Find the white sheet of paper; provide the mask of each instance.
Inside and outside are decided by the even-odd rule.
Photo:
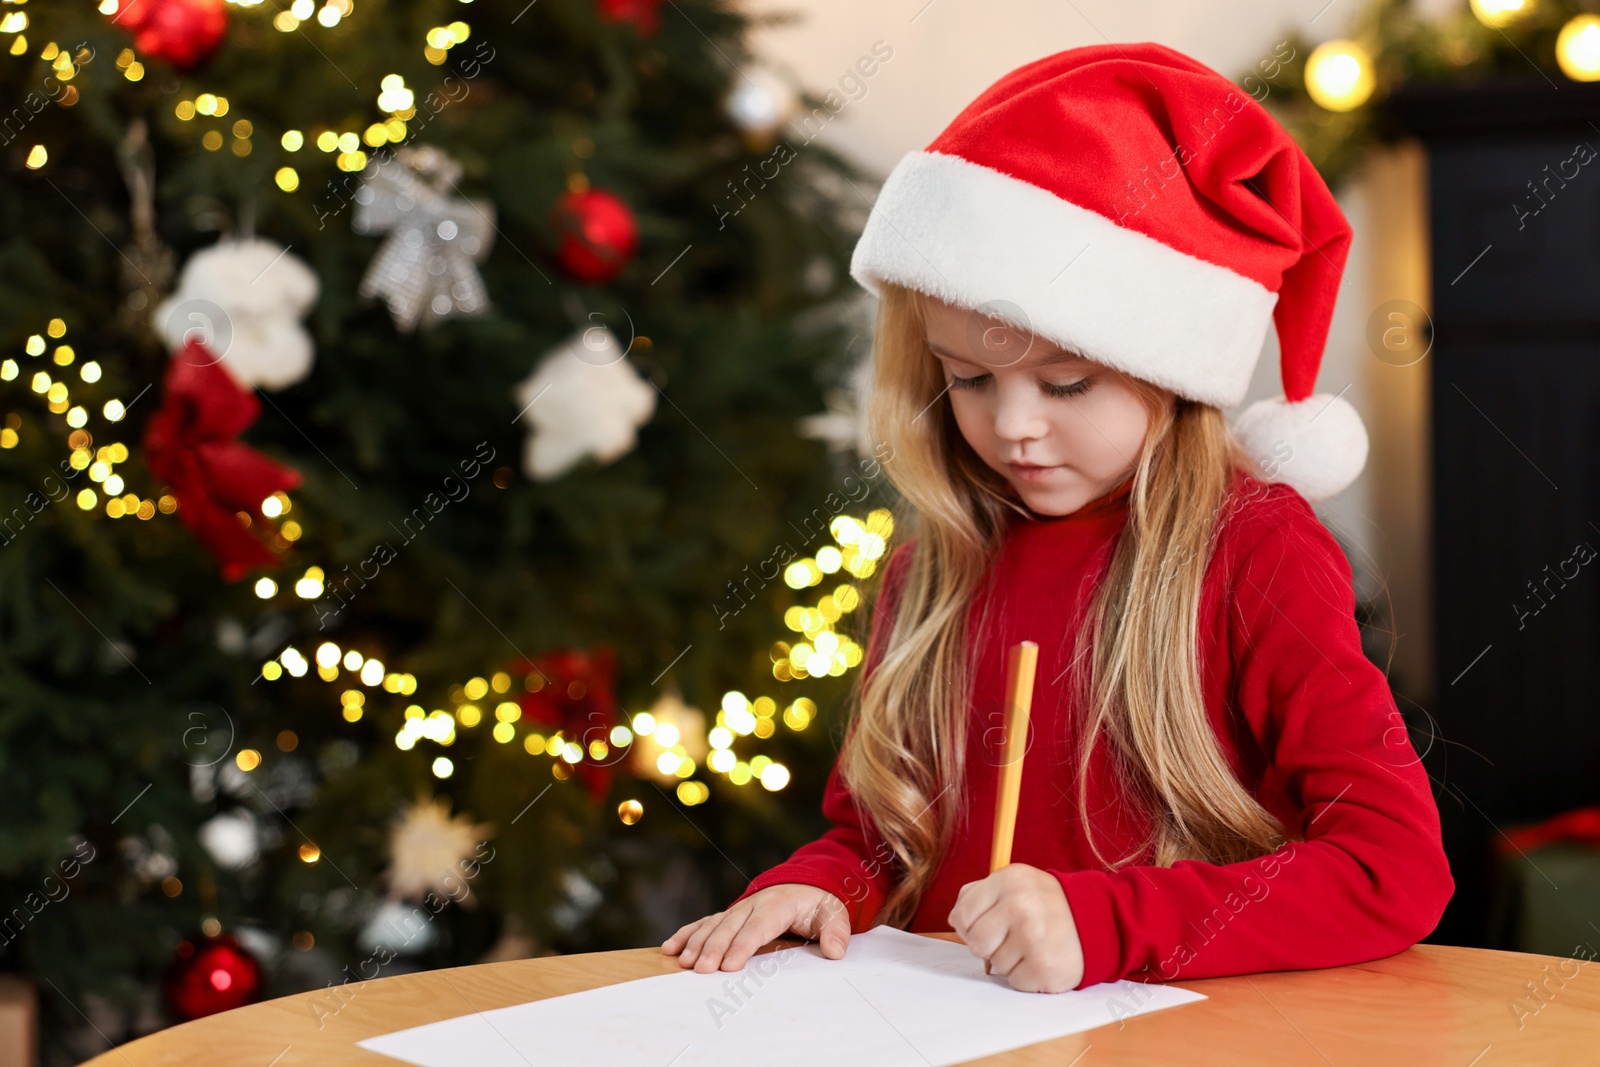
[[[754,957],[740,972],[665,974],[454,1018],[360,1041],[360,1047],[424,1067],[525,1067],[558,1063],[575,1067],[775,1067],[833,1062],[871,1063],[885,1067],[939,1067],[1075,1033],[1148,1012],[1205,999],[1203,995],[1172,986],[1121,981],[1058,994],[1018,993],[1001,977],[984,975],[982,962],[960,944],[880,927],[851,937],[844,960],[828,960],[811,944]]]

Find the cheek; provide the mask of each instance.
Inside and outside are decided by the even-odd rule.
[[[984,397],[972,391],[961,391],[951,390],[948,394],[954,416],[963,436],[971,447],[981,456],[989,456],[993,421]]]
[[[1148,415],[1135,394],[1123,387],[1108,384],[1077,400],[1054,421],[1062,435],[1092,474],[1104,474],[1118,470],[1136,461],[1148,428]]]

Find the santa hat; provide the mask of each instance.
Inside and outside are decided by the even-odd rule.
[[[1251,404],[1235,421],[1234,433],[1265,471],[1315,501],[1338,493],[1361,472],[1368,449],[1360,415],[1340,396],[1312,395],[1352,229],[1311,162],[1270,113],[1220,74],[1173,49],[1152,42],[1081,47],[1045,57],[1008,74],[979,96],[924,150],[906,154],[887,178],[853,254],[851,274],[872,293],[888,280],[962,307],[983,310],[1086,357],[1195,400],[1227,408],[1243,401],[1271,321],[1276,322],[1285,397]]]

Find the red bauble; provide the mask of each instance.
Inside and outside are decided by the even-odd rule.
[[[559,199],[552,213],[551,224],[560,237],[556,257],[563,270],[575,280],[591,283],[603,283],[616,276],[631,259],[638,247],[639,235],[637,220],[628,205],[618,197],[602,190],[590,189],[582,192],[568,192]]]
[[[583,780],[594,803],[604,801],[611,782],[611,768],[626,752],[609,746],[610,731],[618,722],[618,705],[615,697],[616,657],[613,647],[602,645],[590,651],[561,649],[533,659],[514,662],[512,669],[528,675],[531,691],[524,694],[519,702],[524,718],[548,730],[556,730],[583,750],[585,756],[571,769]],[[596,759],[590,746],[597,740],[608,745],[606,756]]]
[[[124,0],[112,22],[134,34],[134,47],[139,53],[164,59],[183,70],[192,69],[208,59],[225,34],[229,22],[224,0]]]
[[[597,0],[597,9],[602,18],[612,22],[632,24],[641,35],[653,35],[659,30],[659,10],[662,0]]]
[[[181,941],[165,979],[165,992],[170,1009],[184,1020],[191,1020],[251,1003],[259,997],[262,974],[257,960],[231,936],[224,935],[195,942]]]

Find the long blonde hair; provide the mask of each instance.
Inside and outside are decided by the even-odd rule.
[[[1197,617],[1203,580],[1232,474],[1252,466],[1217,408],[1179,398],[1136,379],[1128,379],[1152,416],[1130,490],[1128,519],[1084,619],[1076,646],[1089,668],[1075,670],[1074,703],[1081,723],[1078,806],[1094,854],[1110,869],[1140,858],[1164,866],[1185,857],[1223,864],[1267,853],[1285,840],[1285,829],[1232,774],[1215,737],[1203,698],[1197,647]],[[970,698],[968,610],[1002,544],[1008,513],[1021,508],[1002,477],[984,464],[963,438],[946,399],[942,370],[925,349],[924,296],[888,282],[881,289],[867,417],[872,440],[892,446],[891,478],[908,510],[916,545],[899,586],[891,633],[876,635],[882,655],[860,690],[839,765],[845,783],[892,857],[895,881],[880,920],[901,927],[910,921],[960,818]],[[1144,809],[1150,829],[1138,848],[1108,861],[1095,842],[1086,809],[1090,757],[1101,742],[1110,745],[1111,764],[1126,795]]]

